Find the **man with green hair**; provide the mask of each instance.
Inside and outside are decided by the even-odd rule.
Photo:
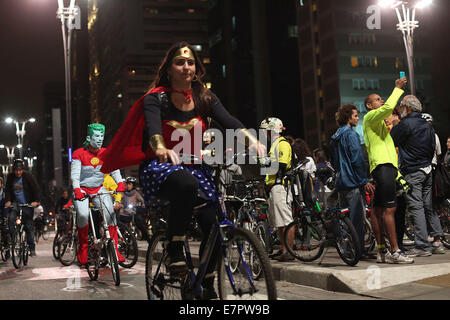
[[[77,149],[73,154],[71,168],[71,176],[74,193],[74,204],[77,214],[77,223],[78,235],[80,247],[78,253],[78,260],[83,265],[87,264],[88,256],[89,207],[89,195],[108,192],[103,186],[104,175],[100,170],[103,164],[102,154],[106,149],[102,147],[105,132],[105,128],[104,124],[94,123],[88,126],[88,133],[83,148]],[[114,240],[117,248],[118,241],[117,224],[114,212],[112,198],[107,194],[95,197],[92,200],[95,207],[99,209],[103,208],[107,221],[110,234]],[[124,192],[126,188],[119,169],[109,173],[118,186],[116,192]],[[120,262],[126,261],[117,250],[117,254]],[[101,200],[102,206],[99,205]]]

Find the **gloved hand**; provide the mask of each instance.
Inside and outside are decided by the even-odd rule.
[[[85,195],[80,188],[76,188],[74,189],[75,199],[80,201],[84,199]]]
[[[119,182],[116,189],[116,192],[125,192],[126,190],[126,186],[123,182]]]
[[[65,205],[64,204],[63,209],[67,209],[71,206],[73,205],[72,202],[72,200],[68,200],[70,201]]]
[[[397,186],[396,197],[401,196],[410,192],[411,190],[411,188],[409,184],[404,178],[403,176],[398,176],[396,182]]]

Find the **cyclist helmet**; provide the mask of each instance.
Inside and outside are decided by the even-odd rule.
[[[430,114],[426,113],[423,113],[422,116],[422,118],[426,120],[428,122],[433,122],[433,118]]]
[[[273,131],[277,133],[281,133],[285,128],[283,125],[282,121],[280,119],[273,117],[268,117],[261,122],[260,127],[261,129],[265,129],[269,131],[269,130]]]
[[[15,159],[13,163],[13,170],[20,169],[25,169],[24,162],[22,159]]]
[[[132,183],[134,186],[136,183],[136,178],[134,177],[127,177],[126,180],[127,185],[128,183]]]

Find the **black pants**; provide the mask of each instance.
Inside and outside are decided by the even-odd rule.
[[[135,222],[136,226],[141,232],[143,239],[147,241],[150,241],[150,238],[148,233],[148,229],[145,222],[146,220],[147,209],[139,207],[136,209]]]
[[[160,192],[163,197],[170,201],[170,210],[168,220],[168,237],[169,241],[173,236],[185,236],[193,215],[193,209],[197,201],[199,184],[196,178],[189,173],[183,170],[179,170],[171,174],[161,186]],[[212,228],[216,220],[216,206],[210,205],[199,210],[197,219],[203,235],[200,247],[199,256],[201,256],[205,248],[206,242]],[[216,243],[210,262],[206,270],[207,274],[213,272],[216,264],[219,243]]]
[[[397,208],[395,214],[395,223],[397,238],[398,245],[400,248],[403,247],[403,239],[405,231],[405,223],[406,207],[406,203],[404,195],[403,196],[397,197]]]

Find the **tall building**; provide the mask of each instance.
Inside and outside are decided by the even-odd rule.
[[[110,142],[124,120],[130,108],[142,95],[146,93],[157,72],[158,67],[170,46],[179,41],[186,41],[193,45],[205,63],[208,63],[207,28],[207,0],[126,0],[112,0],[106,1],[88,0],[88,20],[87,24],[89,41],[89,71],[91,118],[94,122],[100,122],[106,125],[105,146]],[[136,174],[135,170],[131,173]]]
[[[260,0],[211,0],[209,7],[209,41],[211,65],[209,70],[212,89],[218,96],[231,113],[241,120],[246,126],[256,128],[263,119],[269,116],[275,116],[282,119],[287,129],[287,133],[298,136],[302,131],[299,66],[298,57],[297,28],[295,0],[274,1]]]
[[[299,55],[303,106],[304,134],[306,139],[313,148],[329,141],[331,136],[336,130],[335,113],[340,105],[351,103],[358,106],[360,113],[360,123],[356,129],[364,143],[362,132],[362,120],[366,110],[364,103],[366,96],[372,93],[377,93],[387,100],[394,87],[394,81],[399,78],[400,71],[408,72],[402,36],[396,29],[397,19],[393,10],[382,10],[381,15],[381,29],[368,29],[367,21],[372,14],[366,9],[377,2],[372,0],[303,0],[304,6],[297,5],[299,28]],[[416,87],[417,95],[423,102],[425,111],[431,110],[434,95],[431,73],[431,57],[427,40],[428,27],[425,22],[416,32],[414,37]],[[418,12],[416,17],[423,17],[426,13]]]

